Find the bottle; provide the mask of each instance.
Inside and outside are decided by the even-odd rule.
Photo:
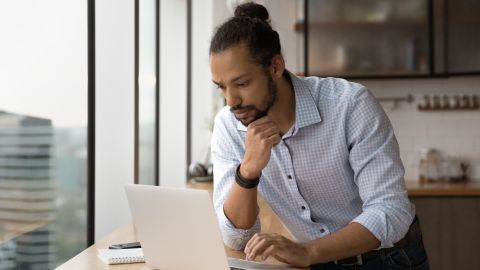
[[[475,94],[472,97],[472,108],[477,109],[480,107],[479,96]]]
[[[419,182],[422,184],[427,182],[428,164],[427,156],[430,149],[428,148],[423,148],[421,149],[420,150],[421,156],[419,166]]]
[[[452,101],[451,107],[455,109],[457,109],[461,108],[460,96],[458,95],[454,95]]]
[[[441,167],[442,155],[440,151],[436,149],[432,148],[430,148],[427,154],[427,181],[430,182],[437,182],[442,180],[441,177]]]
[[[440,109],[442,108],[441,104],[441,100],[439,96],[437,95],[433,95],[433,109]]]
[[[443,95],[442,100],[442,109],[450,109],[450,97],[447,95]]]
[[[471,107],[470,97],[467,95],[463,95],[462,98],[462,108],[465,109],[470,109]]]

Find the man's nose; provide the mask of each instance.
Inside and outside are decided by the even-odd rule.
[[[235,92],[228,89],[225,92],[225,97],[227,105],[233,108],[234,107],[241,104],[241,99]]]

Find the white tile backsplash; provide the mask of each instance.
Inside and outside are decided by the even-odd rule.
[[[458,121],[448,121],[442,120],[438,119],[440,120],[425,121],[427,126],[427,138],[435,137],[450,136],[458,136]]]
[[[406,171],[405,179],[410,180],[416,180],[418,176],[418,165],[420,158],[420,149],[424,147],[433,147],[449,155],[459,157],[470,163],[468,174],[472,179],[480,181],[480,110],[470,111],[451,111],[429,112],[418,111],[417,104],[422,101],[425,94],[449,95],[460,94],[480,94],[480,76],[472,76],[470,77],[458,77],[431,79],[397,79],[375,80],[363,80],[358,82],[368,87],[376,97],[406,96],[408,94],[414,95],[416,101],[411,104],[401,103],[394,107],[392,103],[382,102],[382,105],[390,119],[394,128],[400,148],[401,155]]]
[[[477,137],[477,135],[474,139],[474,143],[473,150],[477,152],[477,151],[480,152],[480,136]]]
[[[407,119],[403,119],[405,120],[399,120],[397,128],[397,130],[395,130],[396,134],[401,138],[402,137],[426,137],[427,135],[427,125],[425,122],[415,121],[410,121]]]

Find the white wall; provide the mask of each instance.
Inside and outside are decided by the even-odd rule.
[[[303,35],[300,34],[294,31],[294,25],[297,20],[298,14],[298,10],[304,6],[298,4],[299,1],[287,0],[270,0],[263,2],[270,15],[272,28],[278,32],[280,36],[283,57],[285,58],[287,69],[295,73],[303,70]]]
[[[470,163],[469,176],[475,180],[480,180],[480,110],[472,111],[460,111],[426,112],[418,111],[417,106],[422,101],[425,94],[434,95],[474,94],[480,95],[480,76],[472,77],[456,77],[433,79],[402,79],[380,80],[366,80],[358,81],[366,86],[378,97],[404,96],[410,93],[416,98],[413,104],[401,103],[398,108],[392,110],[392,103],[382,103],[393,125],[400,147],[401,156],[405,166],[407,180],[416,180],[418,176],[418,168],[420,157],[420,147],[432,147],[440,150],[449,155],[456,156]]]
[[[211,128],[214,112],[215,111],[213,102],[215,95],[219,95],[212,83],[209,62],[209,46],[214,27],[213,18],[213,0],[205,0],[203,1],[192,1],[192,43],[191,47],[192,63],[192,74],[191,95],[192,99],[191,114],[191,154],[192,162],[204,162],[209,151]]]
[[[95,192],[95,240],[100,238],[122,225],[130,222],[130,214],[123,187],[124,183],[133,183],[134,177],[133,167],[134,163],[134,0],[102,0],[96,2],[96,137]]]
[[[186,0],[162,0],[160,4],[160,98],[160,185],[167,186],[183,187],[186,183],[187,171],[187,150],[186,146],[187,108],[186,104],[187,98],[187,10]]]

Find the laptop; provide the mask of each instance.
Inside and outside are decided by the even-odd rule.
[[[177,270],[243,270],[266,269],[296,269],[282,266],[264,264],[231,258],[227,258],[225,250],[209,193],[205,190],[182,189],[143,185],[130,185],[125,186],[126,193],[136,229],[138,239],[141,243],[144,254],[146,266],[154,269]]]

